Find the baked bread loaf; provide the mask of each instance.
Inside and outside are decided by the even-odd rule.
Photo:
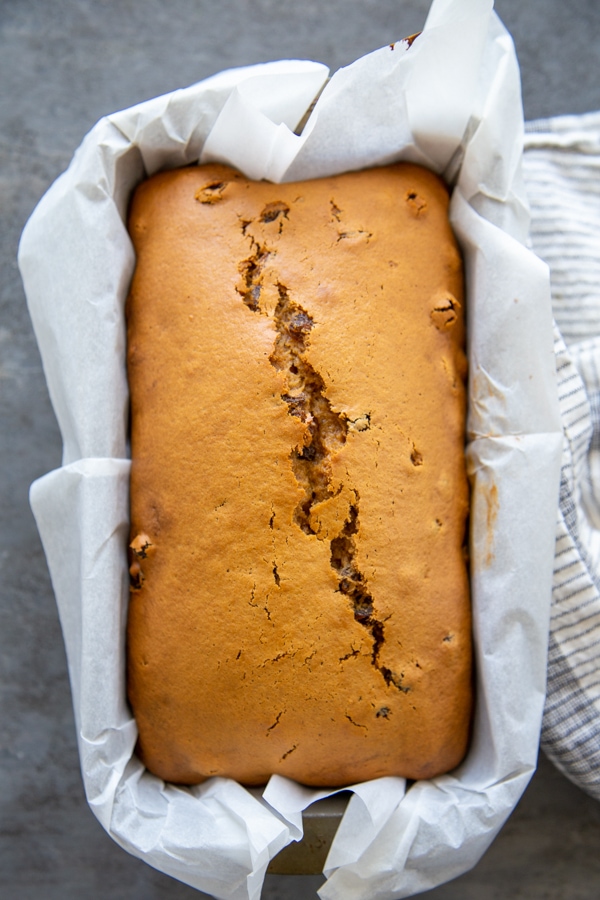
[[[139,728],[139,754],[150,771],[170,782],[193,784],[216,774],[259,785],[275,772],[308,785],[344,785],[385,775],[427,778],[456,767],[466,751],[472,703],[469,587],[464,549],[468,503],[464,450],[466,377],[461,259],[448,220],[448,192],[439,177],[415,165],[401,164],[307,182],[279,185],[252,182],[221,164],[187,168],[153,176],[136,190],[129,219],[138,262],[128,301],[128,372],[131,395],[131,599],[128,627],[128,694]]]

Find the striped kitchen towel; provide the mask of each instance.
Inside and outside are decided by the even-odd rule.
[[[548,682],[541,743],[546,754],[565,775],[595,798],[600,799],[600,112],[530,122],[526,125],[524,171],[532,213],[531,236],[533,249],[550,267],[556,334],[555,348],[564,436],[561,486],[558,516],[548,666]]]

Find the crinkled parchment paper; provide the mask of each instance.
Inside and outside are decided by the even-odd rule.
[[[125,549],[128,533],[127,393],[123,307],[135,259],[124,223],[130,190],[148,174],[201,160],[226,160],[255,179],[295,180],[407,159],[441,172],[453,187],[451,217],[465,256],[467,277],[470,390],[468,463],[473,487],[471,545],[478,702],[472,744],[466,761],[453,773],[406,788],[403,779],[386,778],[356,786],[328,858],[321,896],[330,900],[405,897],[456,876],[476,863],[516,804],[535,767],[544,694],[547,638],[561,439],[555,384],[548,274],[544,265],[525,247],[529,217],[521,179],[522,115],[518,69],[512,42],[492,10],[492,0],[435,0],[424,30],[410,47],[404,40],[375,52],[336,73],[325,87],[300,137],[293,130],[327,80],[327,68],[313,62],[287,61],[233,70],[101,120],[84,140],[67,172],[51,187],[29,220],[20,247],[20,265],[51,395],[64,440],[64,464],[32,485],[31,500],[48,560],[66,644],[85,789],[95,815],[118,843],[160,870],[219,898],[258,899],[268,860],[301,833],[301,809],[323,794],[274,776],[263,795],[220,777],[188,790],[164,783],[147,772],[134,755],[136,727],[126,702],[124,636],[128,597]]]

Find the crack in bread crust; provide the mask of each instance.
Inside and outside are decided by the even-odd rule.
[[[290,456],[294,475],[305,495],[294,511],[294,521],[306,535],[317,535],[310,518],[314,506],[338,495],[342,489],[334,490],[331,483],[331,456],[346,442],[350,421],[347,414],[335,412],[325,393],[325,381],[305,357],[314,321],[309,313],[291,298],[287,287],[278,281],[276,286],[279,298],[272,317],[276,332],[275,343],[269,361],[276,370],[284,372],[286,389],[280,399],[286,403],[288,414],[298,418],[306,427],[304,443],[292,449]],[[381,674],[387,684],[405,693],[411,689],[403,685],[403,676],[382,665],[379,658],[384,641],[384,623],[374,615],[374,600],[356,563],[359,507],[359,492],[353,488],[354,502],[350,503],[347,518],[340,533],[330,541],[330,563],[338,576],[338,591],[347,597],[356,621],[368,629],[373,639],[372,664]],[[260,304],[265,264],[276,252],[258,243],[252,235],[248,235],[256,249],[254,254],[241,262],[238,268],[244,279],[244,289],[237,289],[246,305],[253,313],[263,313]],[[277,586],[280,582],[275,564],[273,570]],[[246,236],[249,223],[245,223],[243,231]]]

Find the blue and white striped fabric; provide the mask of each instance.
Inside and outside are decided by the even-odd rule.
[[[548,668],[548,683],[542,733],[542,747],[551,760],[568,777],[595,798],[600,799],[600,112],[528,122],[525,144],[524,171],[532,212],[531,238],[534,251],[550,265],[554,315],[557,326],[555,348],[564,435],[562,473],[557,530]]]

